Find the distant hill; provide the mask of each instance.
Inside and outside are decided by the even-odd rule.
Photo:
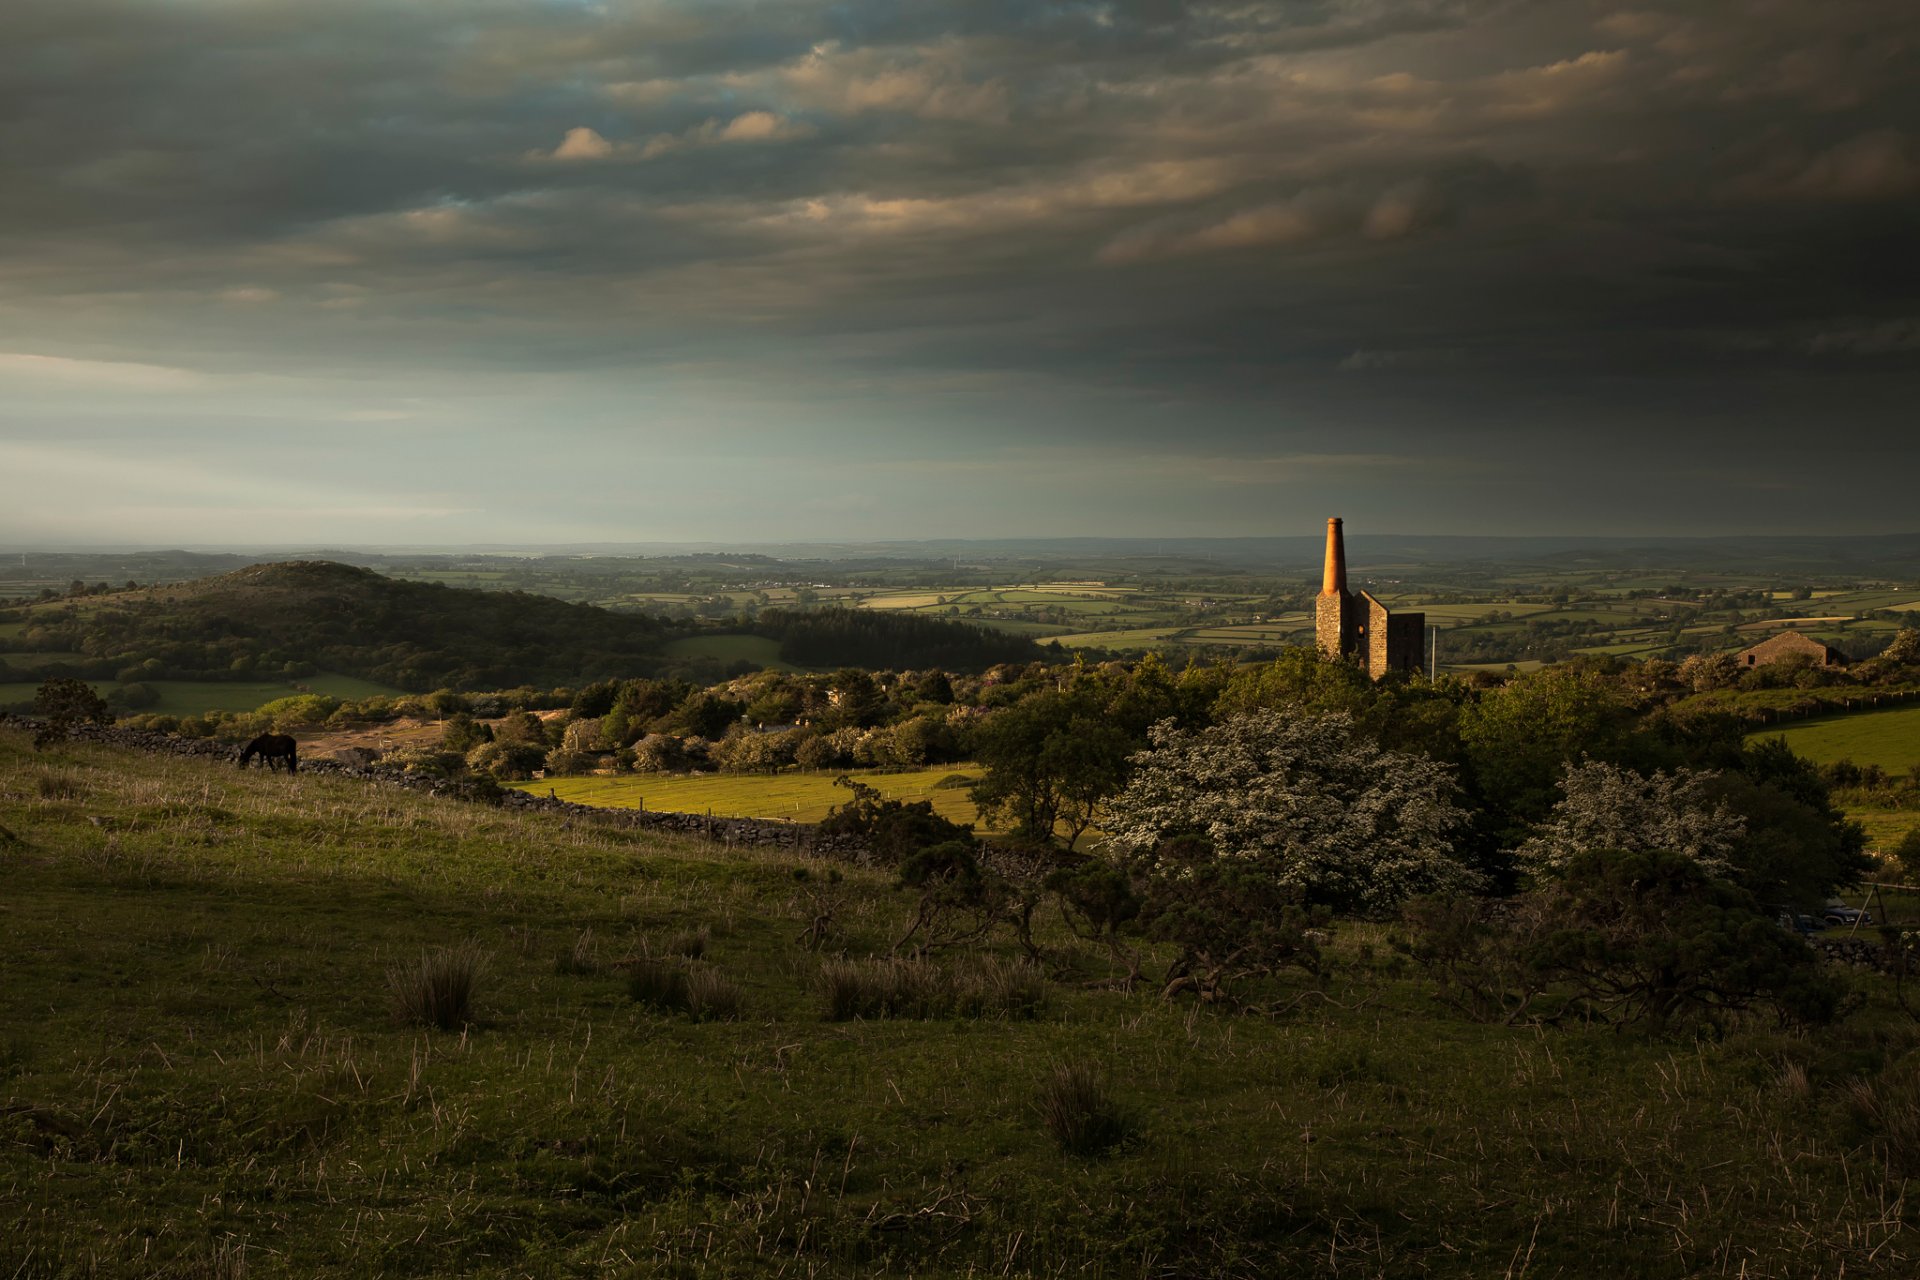
[[[214,679],[319,669],[349,674],[410,690],[507,688],[525,684],[546,687],[653,673],[668,629],[656,620],[518,592],[473,591],[390,579],[365,569],[321,560],[256,565],[198,581],[36,607],[28,618],[26,635],[40,648],[64,649],[143,670],[129,679]]]
[[[518,591],[485,590],[389,579],[368,569],[328,561],[307,560],[255,565],[201,580],[46,601],[21,609],[18,635],[0,649],[77,656],[57,672],[125,682],[296,679],[324,670],[410,691],[551,688],[666,673],[719,678],[727,663],[666,652],[672,639],[720,630],[743,630],[778,641],[783,659],[798,665],[977,671],[998,663],[1041,660],[1050,655],[1030,640],[952,620],[834,609],[803,613],[770,611],[742,627],[726,621],[676,623]]]

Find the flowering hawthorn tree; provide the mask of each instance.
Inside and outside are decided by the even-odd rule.
[[[1234,716],[1212,727],[1184,732],[1168,720],[1152,727],[1149,749],[1133,757],[1134,775],[1126,789],[1111,803],[1106,825],[1112,845],[1142,861],[1148,874],[1186,874],[1171,867],[1155,870],[1156,850],[1183,837],[1204,839],[1213,858],[1259,872],[1304,901],[1372,913],[1389,910],[1413,895],[1477,887],[1477,876],[1456,858],[1454,838],[1465,825],[1450,767],[1425,756],[1387,750],[1359,731],[1348,713],[1296,716],[1269,710]]]
[[[1730,873],[1730,857],[1745,832],[1745,819],[1712,795],[1716,772],[1682,769],[1645,776],[1612,764],[1592,761],[1569,765],[1561,783],[1562,797],[1520,850],[1522,861],[1535,870],[1559,874],[1579,854],[1604,850],[1634,853],[1665,851],[1681,855],[1699,864],[1710,875],[1724,877]]]

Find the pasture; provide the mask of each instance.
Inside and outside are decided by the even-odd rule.
[[[1776,726],[1751,734],[1750,738],[1783,737],[1795,753],[1822,764],[1848,759],[1859,765],[1877,765],[1892,773],[1901,774],[1920,767],[1920,704],[1911,703],[1902,706],[1841,714]]]
[[[912,771],[841,770],[808,772],[790,770],[775,774],[647,774],[561,778],[506,784],[543,796],[550,791],[561,799],[600,806],[812,823],[823,819],[831,809],[850,800],[853,792],[834,783],[843,774],[879,790],[883,798],[905,801],[929,800],[940,815],[959,824],[979,822],[965,785],[937,785],[956,779],[977,779],[980,771],[977,765],[957,764]]]
[[[1284,1012],[1247,1016],[1099,985],[1105,958],[1044,920],[1040,939],[1055,973],[1035,1003],[992,1005],[925,1018],[827,1019],[824,955],[801,946],[804,926],[830,903],[831,952],[885,954],[914,907],[884,873],[784,857],[470,806],[329,777],[242,774],[224,765],[69,745],[35,755],[20,734],[0,730],[0,964],[0,1274],[11,1276],[794,1276],[1381,1277],[1589,1276],[1910,1277],[1920,1265],[1907,1179],[1914,1147],[1861,1110],[1853,1084],[1915,1043],[1913,1023],[1870,978],[1863,1011],[1822,1035],[1794,1035],[1758,1018],[1703,1040],[1651,1040],[1601,1027],[1519,1028],[1467,1021],[1392,954],[1385,927],[1344,920],[1330,934],[1323,981],[1291,980]],[[1043,1085],[1067,1062],[1086,1063],[1125,1116],[1125,1140],[1102,1156],[1063,1152],[1041,1124]],[[445,1031],[398,1021],[392,995],[425,951],[463,947],[476,965],[471,1008]],[[738,998],[736,1015],[701,1020],[632,999],[628,979],[645,957],[689,951]],[[941,953],[935,972],[1017,961],[999,940],[981,958]]]

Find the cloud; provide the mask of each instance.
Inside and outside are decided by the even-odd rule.
[[[740,114],[725,123],[714,117],[679,133],[655,134],[637,149],[638,158],[645,160],[680,150],[730,144],[784,142],[812,137],[816,130],[808,123],[791,120],[770,111],[756,110]]]
[[[615,149],[612,143],[590,127],[579,126],[569,129],[561,142],[551,152],[534,154],[555,160],[599,160],[611,156]]]
[[[143,391],[185,391],[207,385],[206,376],[187,369],[124,361],[104,361],[25,353],[0,352],[0,383],[44,387],[70,386]]]
[[[1792,193],[1812,199],[1850,201],[1883,199],[1907,194],[1920,185],[1920,166],[1916,166],[1907,137],[1895,129],[1882,129],[1859,135],[1818,154],[1786,184]]]

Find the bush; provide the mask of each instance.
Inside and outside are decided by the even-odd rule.
[[[1099,1156],[1111,1150],[1133,1136],[1132,1121],[1107,1091],[1102,1075],[1094,1066],[1083,1062],[1069,1062],[1056,1065],[1041,1087],[1037,1107],[1042,1124],[1064,1153],[1085,1157]]]
[[[1684,855],[1660,852],[1600,852],[1580,855],[1568,864],[1563,881],[1544,896],[1541,935],[1527,947],[1527,959],[1541,976],[1566,986],[1590,1010],[1621,1025],[1642,1025],[1655,1032],[1761,1004],[1770,1005],[1783,1020],[1811,1025],[1830,1021],[1838,1011],[1842,991],[1819,970],[1812,950],[1755,909],[1752,899],[1736,886],[1710,878],[1698,862]]]
[[[389,968],[387,975],[396,1020],[451,1031],[471,1021],[471,1002],[479,978],[486,966],[486,956],[471,942],[423,953],[417,963]]]

